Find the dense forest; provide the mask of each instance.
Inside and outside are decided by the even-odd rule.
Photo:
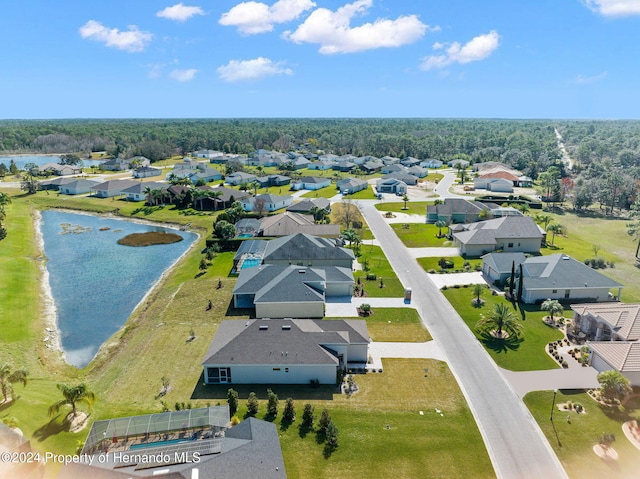
[[[262,148],[285,152],[297,149],[301,144],[313,152],[320,151],[339,155],[343,154],[426,158],[447,159],[464,158],[474,161],[504,161],[534,177],[560,158],[552,122],[546,121],[411,119],[255,119],[195,120],[88,120],[0,121],[0,151],[16,153],[23,152],[52,153],[105,151],[114,156],[128,156],[142,155],[154,160],[201,149],[210,149],[233,153],[247,153]]]

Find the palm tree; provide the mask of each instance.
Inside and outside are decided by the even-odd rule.
[[[557,223],[552,223],[547,226],[547,231],[553,232],[552,233],[552,241],[551,245],[553,246],[554,244],[555,236],[563,233],[563,227],[561,224]]]
[[[253,189],[254,195],[255,196],[257,196],[257,190],[260,186],[260,183],[256,181],[253,181],[249,183],[248,186],[250,189]]]
[[[350,248],[357,237],[357,236],[356,232],[352,229],[348,229],[344,231],[343,231],[342,235],[345,240],[349,241]]]
[[[557,300],[547,299],[541,305],[541,309],[548,312],[550,317],[550,321],[553,322],[554,320],[554,314],[562,315],[563,311],[563,307]]]
[[[480,305],[481,303],[481,296],[485,289],[483,285],[481,284],[475,284],[473,287],[473,291],[474,297],[475,295],[474,301],[476,305]]]
[[[150,186],[146,186],[143,191],[146,196],[146,199],[147,205],[152,206],[153,198],[153,191],[151,187]]]
[[[610,371],[605,371],[598,374],[597,379],[600,384],[602,390],[602,394],[607,398],[614,399],[621,399],[632,391],[629,380],[621,373],[615,370],[608,370]]]
[[[75,386],[71,386],[66,384],[57,384],[57,387],[61,392],[64,398],[56,403],[49,407],[48,414],[52,416],[58,413],[61,408],[65,406],[70,405],[72,409],[72,415],[75,419],[77,415],[77,403],[85,403],[90,410],[96,399],[95,394],[87,388],[86,384],[83,383]]]
[[[403,209],[406,210],[407,208],[407,203],[409,200],[409,198],[405,193],[402,198],[403,203],[404,201],[404,205]]]
[[[26,387],[28,372],[23,369],[13,370],[10,364],[6,363],[0,367],[0,389],[2,392],[3,398],[3,402],[7,402],[10,395],[13,399],[16,395],[12,384],[21,383]]]
[[[548,224],[552,222],[553,218],[551,215],[545,214],[537,214],[533,217],[535,222],[539,224],[543,225],[544,229],[547,230]]]
[[[208,194],[206,190],[196,188],[192,190],[193,200],[195,209],[202,209],[202,204],[204,199],[208,197]],[[200,208],[197,207],[198,203],[200,203]]]
[[[217,210],[217,206],[218,204],[217,199],[220,198],[223,194],[224,193],[220,191],[216,191],[215,189],[209,192],[209,197],[213,199],[214,201],[214,210],[218,211]]]
[[[441,238],[442,236],[442,232],[441,234],[442,228],[446,226],[446,222],[442,220],[439,220],[435,222],[435,225],[438,229],[438,237]]]
[[[508,336],[512,336],[516,337],[522,332],[524,328],[522,324],[517,322],[517,319],[507,304],[498,303],[493,310],[487,316],[482,318],[476,325],[477,329],[493,331],[494,329],[496,338],[502,338]],[[506,332],[506,336],[502,335]]]

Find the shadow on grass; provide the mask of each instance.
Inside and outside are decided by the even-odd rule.
[[[292,425],[293,421],[289,419],[282,418],[280,422],[280,430],[285,431],[287,431],[290,426]]]
[[[306,425],[303,423],[301,423],[298,428],[298,433],[300,438],[304,439],[312,430],[313,432],[313,425]]]
[[[0,404],[0,412],[5,410],[9,408],[14,404],[17,402],[20,397],[19,394],[17,397],[16,395],[13,399],[9,399],[8,402],[7,402]]]
[[[625,408],[614,405],[606,405],[600,403],[598,406],[603,413],[609,418],[618,422],[623,423],[636,418],[631,416]]]
[[[227,394],[228,389],[232,388],[239,393],[239,401],[246,401],[250,392],[255,392],[259,400],[264,401],[265,406],[268,398],[266,390],[270,387],[280,397],[289,397],[295,400],[333,400],[334,394],[339,394],[335,386],[323,385],[313,388],[309,385],[279,385],[257,384],[224,384],[208,385],[204,384],[204,375],[201,373],[189,399],[196,400],[207,400],[222,404],[226,404]]]
[[[51,436],[59,434],[59,433],[68,431],[69,427],[69,423],[65,419],[59,422],[60,415],[57,415],[48,422],[33,432],[33,437],[35,438],[40,442],[44,441]]]
[[[523,339],[513,336],[505,338],[497,338],[493,336],[488,332],[482,332],[480,335],[480,340],[483,345],[487,348],[498,353],[518,350]]]
[[[134,209],[131,213],[133,215],[140,213],[144,214],[146,216],[150,215],[153,213],[162,209],[164,209],[164,205],[158,205],[156,206],[145,206]]]

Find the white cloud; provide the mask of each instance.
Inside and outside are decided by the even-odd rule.
[[[103,43],[107,46],[116,48],[130,52],[138,52],[143,51],[146,46],[151,40],[153,35],[149,32],[141,31],[135,26],[129,26],[127,31],[121,31],[116,28],[107,28],[100,23],[94,20],[89,20],[86,24],[80,27],[79,31],[82,38],[89,39]]]
[[[385,47],[397,47],[414,42],[423,36],[427,30],[438,31],[439,27],[431,28],[420,21],[416,15],[401,16],[394,20],[386,19],[377,19],[372,23],[368,23],[355,27],[350,26],[351,21],[356,15],[365,13],[373,4],[373,0],[358,0],[343,6],[334,11],[324,8],[319,8],[313,11],[305,21],[293,32],[285,32],[283,37],[297,43],[316,43],[321,45],[319,51],[323,54],[350,53]]]
[[[611,17],[618,17],[634,15],[640,15],[640,0],[583,0],[583,3],[591,10],[604,16]]]
[[[575,80],[574,80],[576,84],[582,85],[587,84],[592,84],[600,81],[605,79],[608,75],[608,71],[604,71],[596,75],[590,76],[585,76],[580,74],[576,76]]]
[[[485,59],[499,46],[500,36],[495,30],[488,33],[481,35],[475,37],[466,44],[462,45],[458,42],[454,42],[450,44],[445,44],[437,43],[433,45],[433,50],[440,50],[445,49],[443,55],[435,55],[423,58],[420,67],[423,70],[427,70],[443,68],[454,63],[464,64]]]
[[[181,70],[177,69],[169,72],[169,77],[177,81],[181,82],[185,82],[193,80],[195,76],[198,71],[197,69],[187,69]]]
[[[247,35],[268,32],[272,31],[275,24],[285,23],[296,19],[304,12],[311,9],[317,5],[312,0],[279,0],[271,6],[264,3],[252,1],[239,3],[221,16],[219,24],[226,26],[235,26],[243,34]]]
[[[156,13],[156,16],[159,17],[180,22],[183,22],[187,20],[196,15],[203,15],[205,14],[202,8],[198,6],[186,6],[182,3],[177,4],[169,7],[167,7]]]
[[[231,82],[253,80],[257,80],[268,76],[285,75],[293,75],[293,70],[284,67],[282,62],[274,62],[270,59],[261,57],[250,60],[232,60],[226,65],[221,66],[216,69],[220,79],[227,82]]]

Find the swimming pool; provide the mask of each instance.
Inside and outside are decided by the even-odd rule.
[[[190,440],[182,438],[183,439],[175,439],[146,443],[134,444],[128,449],[133,450],[138,449],[151,448],[165,446],[182,442],[187,442]]]
[[[248,258],[243,261],[240,270],[250,268],[257,266],[261,264],[261,259],[259,258]]]
[[[253,237],[253,235],[249,233],[243,233],[245,234],[240,234],[236,237],[241,238],[248,238]]]

